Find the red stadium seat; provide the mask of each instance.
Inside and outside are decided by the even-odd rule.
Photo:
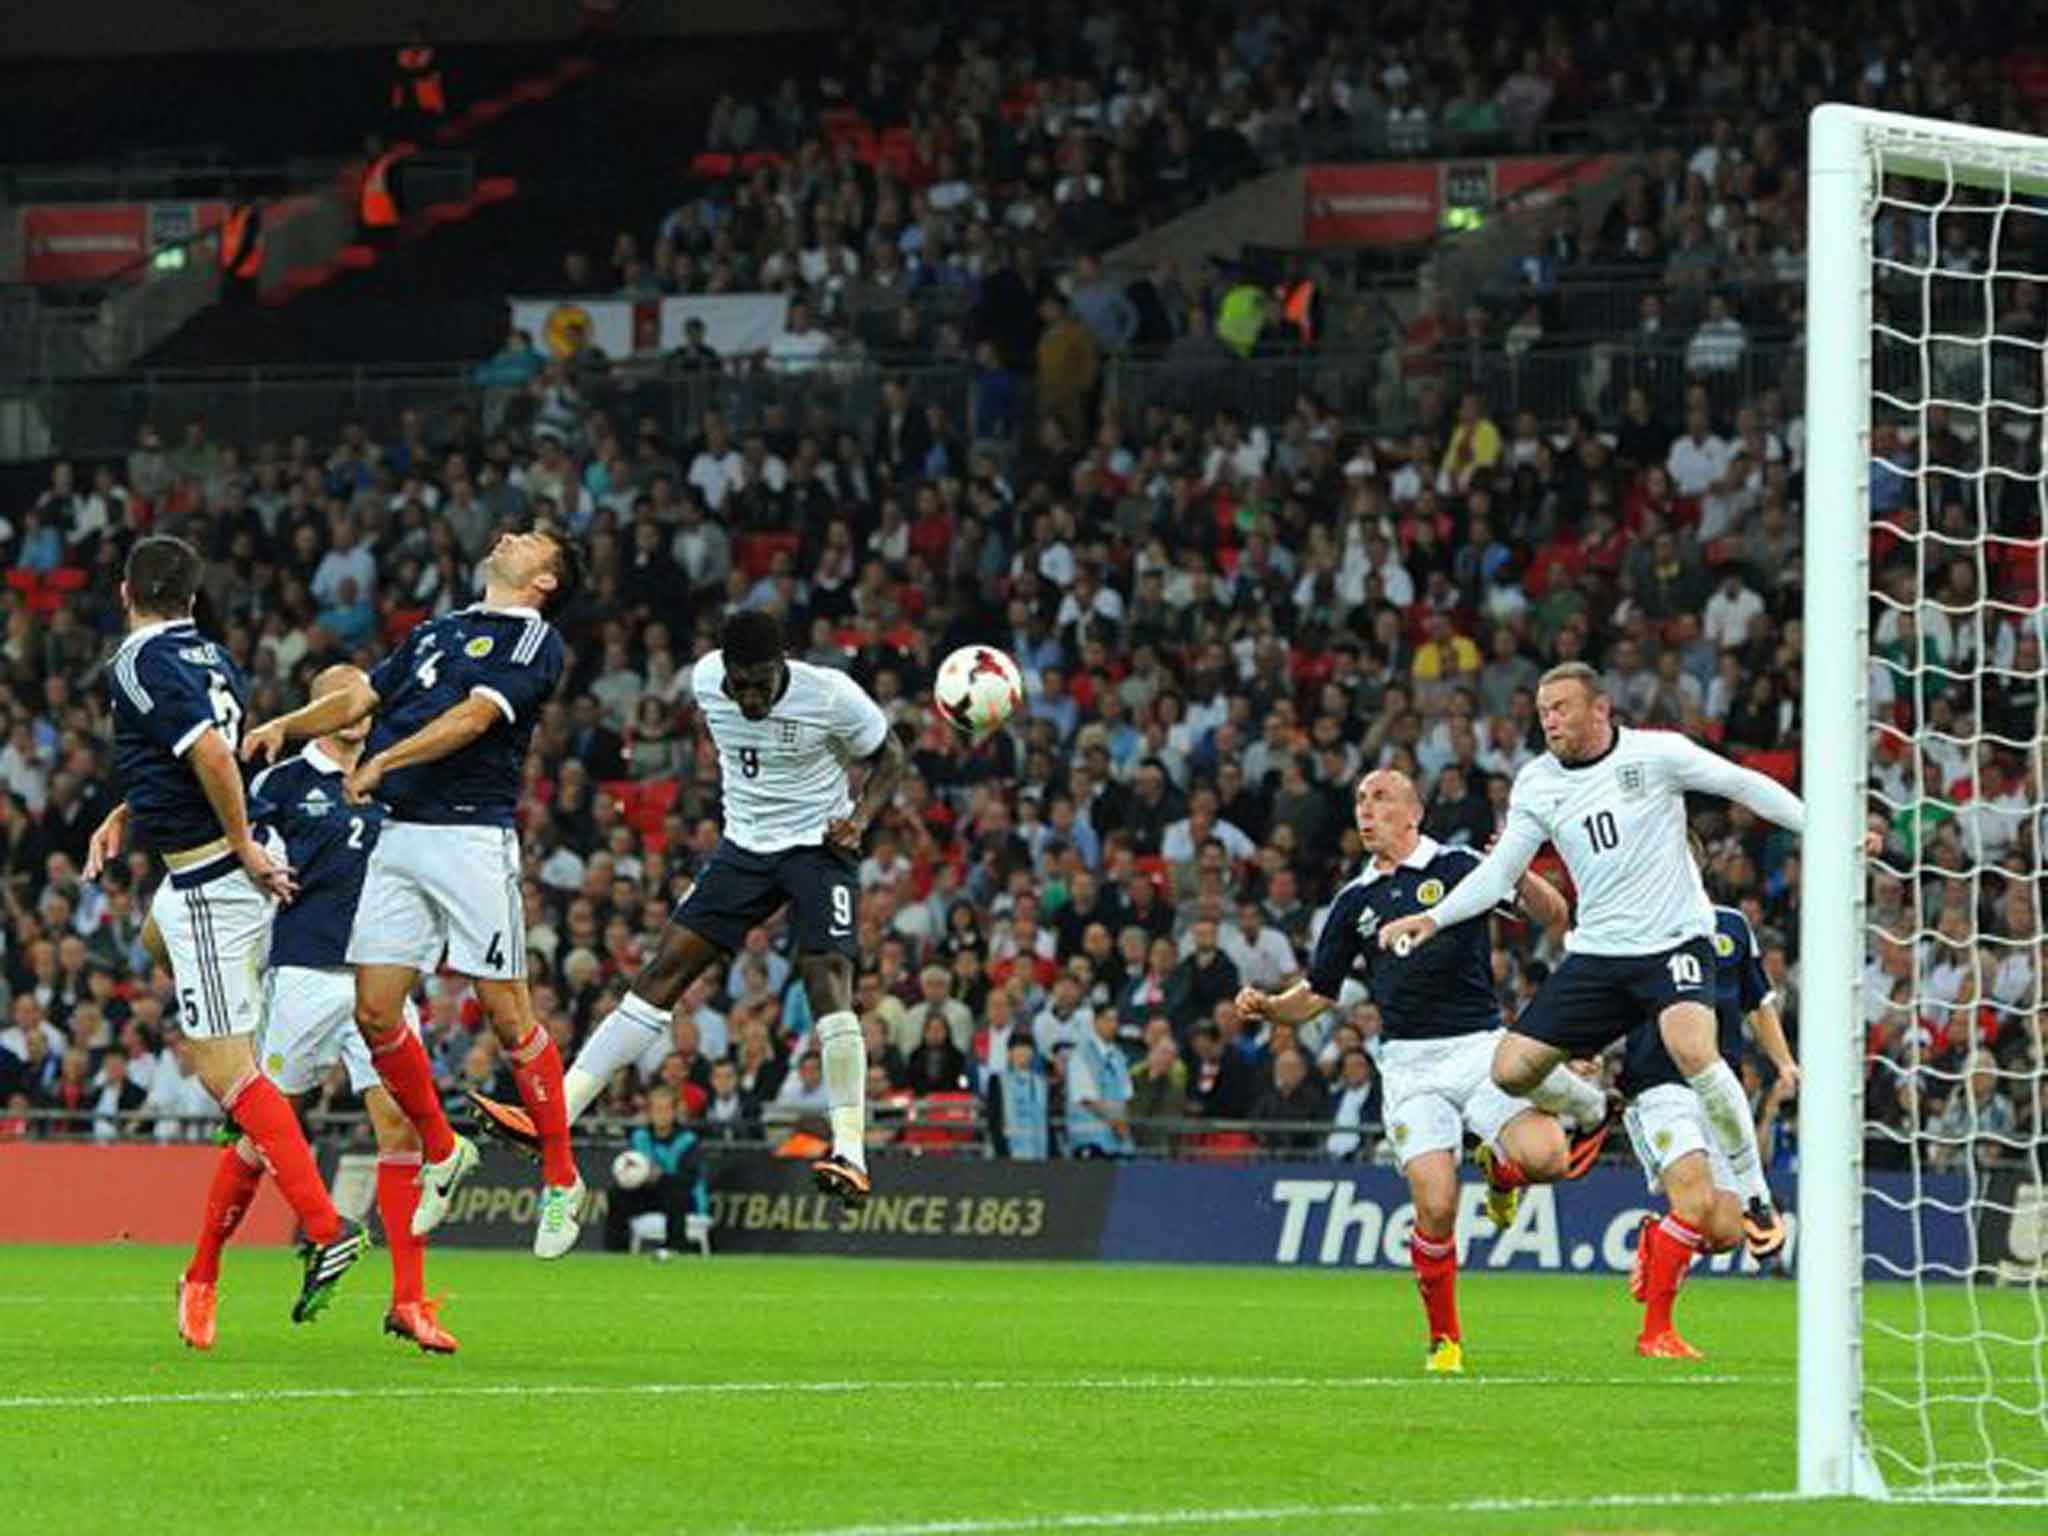
[[[1755,751],[1738,754],[1737,760],[1744,766],[1768,776],[1789,787],[1796,781],[1800,757],[1796,750],[1787,750]]]
[[[776,554],[786,552],[793,558],[800,549],[801,541],[799,534],[789,532],[744,534],[738,539],[737,557],[740,566],[750,580],[758,580],[770,571]]]
[[[930,1094],[916,1100],[910,1106],[897,1144],[927,1152],[963,1151],[975,1147],[978,1139],[979,1103],[973,1094],[964,1092]]]
[[[1260,1145],[1256,1136],[1248,1132],[1229,1131],[1204,1133],[1182,1138],[1178,1141],[1178,1150],[1191,1159],[1205,1161],[1252,1161],[1258,1154]]]

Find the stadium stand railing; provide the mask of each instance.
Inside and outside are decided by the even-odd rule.
[[[1528,409],[1549,424],[1585,409],[1610,414],[1630,383],[1644,383],[1658,407],[1670,415],[1692,379],[1705,379],[1713,396],[1732,404],[1799,377],[1799,348],[1784,340],[1749,342],[1729,367],[1703,371],[1689,365],[1690,334],[1677,329],[1651,345],[1622,336],[1547,336],[1525,349],[1497,343],[1440,346],[1403,391],[1383,387],[1379,353],[1296,348],[1245,358],[1224,354],[1198,360],[1129,354],[1106,359],[1099,388],[1128,414],[1159,406],[1207,422],[1225,408],[1254,423],[1283,419],[1305,391],[1325,400],[1356,430],[1385,434],[1404,430],[1415,420],[1415,390],[1430,380],[1452,397],[1474,388],[1497,419]],[[248,444],[331,431],[337,421],[361,420],[381,429],[408,407],[434,413],[459,403],[470,407],[488,430],[518,425],[525,397],[476,388],[469,365],[390,365],[340,368],[314,366],[167,370],[26,382],[13,392],[34,405],[34,420],[72,456],[86,459],[126,453],[144,423],[164,427],[202,418],[219,440]],[[941,405],[954,425],[981,439],[971,416],[975,371],[968,364],[870,358],[792,368],[759,361],[707,374],[670,372],[659,358],[623,365],[592,404],[629,417],[651,416],[674,441],[687,438],[708,408],[721,409],[736,426],[756,423],[769,405],[781,405],[794,422],[816,407],[840,422],[870,422],[885,378],[904,378],[916,403]],[[19,415],[0,419],[0,461],[21,462],[45,455]],[[1036,429],[1028,412],[1020,430]]]

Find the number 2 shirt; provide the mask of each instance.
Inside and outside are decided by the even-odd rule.
[[[210,727],[219,731],[231,750],[238,747],[246,700],[245,681],[225,649],[200,634],[192,619],[154,623],[134,630],[123,641],[106,669],[114,722],[116,776],[121,794],[129,806],[135,838],[143,848],[176,852],[209,843],[225,834],[185,756]]]
[[[262,771],[250,785],[250,817],[273,836],[298,883],[297,899],[280,909],[273,924],[270,965],[315,968],[344,967],[348,942],[369,858],[385,816],[378,803],[350,804],[345,794],[343,769],[315,743]]]
[[[557,688],[566,662],[563,642],[553,627],[534,609],[475,605],[423,622],[372,673],[371,684],[380,701],[365,755],[372,756],[418,732],[473,695],[488,699],[504,719],[458,752],[385,775],[378,788],[394,822],[513,827],[524,761],[542,707]]]

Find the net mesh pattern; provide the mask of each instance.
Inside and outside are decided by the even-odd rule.
[[[1868,1444],[1892,1493],[2048,1500],[2048,1087],[2042,1042],[2048,1009],[2048,949],[2043,927],[2048,817],[2048,557],[2043,444],[2048,428],[2048,206],[2022,155],[1974,152],[1961,141],[1885,141],[1872,141],[1874,199],[1869,234],[1871,313],[1869,808],[1888,836],[1866,887],[1864,1178],[1863,1417]],[[2048,172],[2047,143],[2032,168]]]

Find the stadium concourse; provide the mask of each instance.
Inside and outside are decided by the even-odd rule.
[[[716,771],[680,681],[733,605],[783,616],[798,655],[854,672],[915,742],[915,775],[861,866],[862,1016],[889,1092],[964,1107],[999,1044],[1027,1028],[1049,1075],[1094,1010],[1112,1009],[1133,1067],[1138,1121],[1258,1120],[1274,1150],[1375,1156],[1377,1018],[1360,996],[1300,1034],[1247,1028],[1230,1003],[1240,981],[1271,987],[1302,965],[1326,902],[1360,862],[1348,795],[1362,768],[1399,765],[1422,786],[1432,837],[1483,846],[1515,770],[1540,748],[1530,691],[1541,668],[1579,658],[1601,667],[1625,720],[1679,730],[1789,780],[1798,748],[1800,390],[1784,370],[1801,330],[1800,110],[1822,92],[2021,125],[2036,111],[2033,76],[1964,67],[1963,44],[2001,23],[1979,16],[1945,38],[1850,36],[1827,8],[1637,53],[1659,8],[1530,30],[1526,53],[1419,26],[1315,50],[1306,13],[1209,9],[1221,71],[1199,94],[1207,126],[1282,160],[1313,130],[1355,133],[1354,151],[1493,143],[1600,130],[1649,155],[1607,214],[1576,228],[1566,203],[1541,249],[1494,279],[1421,305],[1402,343],[1400,399],[1358,389],[1219,410],[1242,359],[1210,338],[1225,292],[1191,273],[1126,289],[1083,259],[1120,225],[1078,216],[1137,170],[1170,185],[1173,154],[1121,163],[1100,131],[1178,145],[1160,94],[1182,76],[1130,63],[1157,11],[1106,9],[1057,50],[994,22],[977,44],[876,22],[812,86],[718,106],[698,186],[648,271],[630,244],[615,245],[620,289],[693,291],[707,265],[750,251],[720,281],[803,290],[768,364],[683,355],[721,407],[669,428],[597,357],[546,367],[512,347],[461,405],[400,409],[278,441],[223,441],[189,415],[151,422],[123,461],[63,463],[5,522],[6,1029],[0,1031],[0,1135],[188,1135],[207,1102],[179,1069],[174,991],[139,948],[148,862],[94,887],[77,870],[107,800],[106,709],[94,670],[121,627],[112,574],[141,531],[183,533],[210,557],[203,613],[255,681],[253,719],[296,705],[322,664],[378,656],[424,616],[466,603],[492,529],[543,512],[563,516],[586,543],[596,581],[562,621],[575,658],[527,764],[525,903],[538,1008],[567,1055],[614,1002],[717,833]],[[1878,903],[1935,937],[1878,954],[1867,994],[1873,1056],[1937,1064],[1931,1077],[1878,1072],[1870,1098],[1901,1160],[1917,1128],[1948,1127],[1931,1156],[1998,1158],[2041,1135],[2043,1104],[2014,1099],[2011,1081],[2037,1082],[2034,956],[1977,944],[2030,931],[2027,905],[1941,897],[1979,856],[2038,869],[2034,771],[1986,746],[1984,802],[1960,805],[1971,764],[1927,752],[1931,804],[1900,815],[1894,852],[1925,842],[1926,890],[1880,880]],[[614,1082],[601,1110],[631,1118],[661,1078],[734,1139],[821,1108],[802,993],[772,930],[687,999],[672,1044]],[[999,342],[966,413],[950,417],[883,383],[873,415],[842,412],[832,387],[876,365],[829,351],[848,272],[889,292],[960,282],[958,315],[906,355]],[[1797,856],[1787,838],[1720,812],[1699,817],[1713,890],[1749,915],[1797,1038]],[[1025,670],[1031,702],[1007,735],[967,752],[933,721],[925,700],[936,659],[966,640],[1004,647]],[[445,1091],[508,1089],[472,996],[447,981],[429,985],[427,1030]],[[1129,349],[1133,312],[1214,388],[1121,401],[1069,361]],[[1973,733],[1976,651],[1938,623],[1879,629],[1881,660],[1935,653],[1949,686],[1924,708]],[[1519,382],[1547,346],[1639,359],[1563,404]],[[1983,243],[1962,219],[1898,223],[1888,237],[1960,274],[1985,271]],[[1962,421],[1897,455],[1877,499],[1895,508],[1965,450]],[[964,109],[991,156],[949,178],[933,125],[942,106]],[[1555,955],[1515,933],[1498,975],[1505,1010],[1525,1002]],[[1999,285],[1998,333],[2034,347],[2045,329],[2036,283]],[[811,128],[840,134],[840,184],[744,155],[797,153]],[[1879,540],[1880,578],[1902,603],[1922,601],[1913,540]],[[1781,1093],[1760,1069],[1750,1085],[1780,1165],[1791,1158]],[[2005,739],[2038,731],[2036,698],[1998,696]],[[1357,383],[1328,337],[1299,378]],[[2039,538],[2031,499],[2006,498],[1999,532]],[[1589,325],[1583,294],[1618,292],[1629,313]],[[1303,337],[1270,333],[1245,351],[1300,359]],[[1143,1151],[1208,1139],[1138,1124]],[[737,1090],[710,1108],[713,1063],[731,1057]],[[1980,1050],[2014,1069],[2011,1080],[1976,1073]],[[860,217],[820,218],[828,192]],[[1939,575],[1968,601],[1968,566]],[[2039,644],[2013,623],[1992,644]]]

